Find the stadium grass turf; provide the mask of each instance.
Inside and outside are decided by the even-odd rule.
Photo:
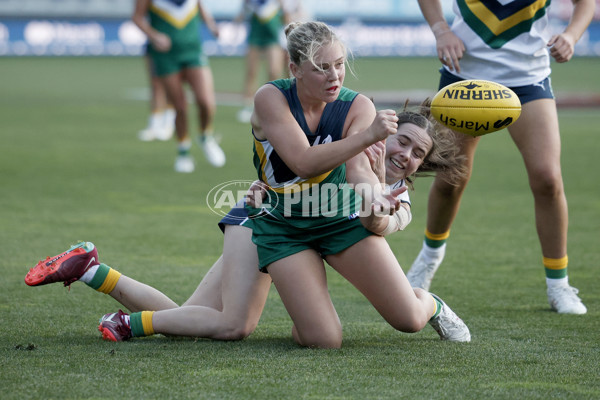
[[[290,337],[290,321],[273,287],[258,329],[247,340],[236,342],[166,338],[159,336],[122,343],[103,342],[96,327],[99,316],[120,308],[112,299],[76,282],[69,291],[59,284],[30,288],[23,283],[25,272],[41,258],[61,252],[79,239],[96,243],[101,260],[132,277],[159,288],[181,304],[221,252],[222,237],[216,225],[218,218],[206,206],[206,195],[213,186],[232,179],[253,179],[250,135],[246,126],[235,122],[236,107],[219,106],[216,125],[229,161],[224,169],[212,169],[194,147],[198,170],[187,176],[173,173],[174,143],[139,143],[135,133],[145,125],[148,105],[138,97],[147,88],[142,60],[136,58],[60,59],[34,58],[0,58],[0,122],[0,176],[2,191],[0,206],[0,383],[3,399],[74,398],[202,398],[433,399],[544,399],[548,398],[591,399],[600,398],[599,295],[597,282],[600,191],[594,165],[597,155],[597,109],[560,110],[563,139],[563,170],[570,209],[570,277],[590,311],[584,316],[558,315],[549,311],[532,211],[532,201],[520,156],[504,130],[482,139],[473,174],[449,243],[447,258],[431,287],[469,324],[474,340],[469,344],[442,343],[430,327],[417,334],[401,334],[389,327],[357,291],[329,268],[330,292],[344,326],[344,342],[342,350],[310,350],[297,347]],[[436,86],[436,59],[363,59],[354,63],[359,80],[349,76],[347,86],[362,90],[427,89]],[[414,220],[405,232],[390,237],[390,244],[406,271],[421,246],[429,178],[422,178],[412,194]],[[556,92],[600,93],[597,59],[578,59],[555,68],[554,80]],[[243,81],[242,59],[212,60],[217,91],[239,92]]]

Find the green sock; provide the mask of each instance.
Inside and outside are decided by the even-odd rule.
[[[426,245],[430,247],[431,248],[438,248],[445,244],[449,236],[450,231],[440,234],[433,234],[426,229],[425,234],[425,238],[424,238]]]
[[[443,303],[438,299],[434,296],[431,297],[434,299],[436,307],[435,311],[433,315],[430,319],[431,320],[436,318],[441,312],[443,305]]]
[[[551,279],[562,279],[568,277],[568,256],[564,256],[564,257],[557,259],[543,257],[543,266],[544,264],[546,278]]]
[[[86,284],[97,291],[102,285],[105,281],[110,271],[110,267],[105,264],[100,264],[94,276],[90,282]]]
[[[154,330],[152,324],[152,317],[155,311],[143,311],[141,312],[135,312],[130,315],[130,322],[131,332],[133,337],[145,336],[149,336],[154,334]]]

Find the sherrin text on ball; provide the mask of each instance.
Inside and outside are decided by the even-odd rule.
[[[433,98],[431,104],[432,115],[441,123],[450,129],[473,136],[479,136],[506,128],[517,120],[521,112],[521,103],[516,94],[510,89],[496,82],[481,80],[466,80],[451,84],[441,89]]]

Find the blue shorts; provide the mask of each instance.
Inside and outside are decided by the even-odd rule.
[[[515,87],[509,87],[518,97],[522,105],[533,100],[544,99],[554,99],[554,95],[552,90],[550,77],[547,78],[537,83],[530,85]],[[441,76],[440,78],[439,89],[456,82],[466,80],[449,72],[444,68],[440,69]]]
[[[249,217],[247,209],[244,206],[244,199],[235,205],[228,213],[228,214],[223,217],[218,224],[219,227],[224,234],[226,225],[234,225],[243,226],[252,229],[252,222]]]

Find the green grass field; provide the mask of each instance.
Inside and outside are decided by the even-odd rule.
[[[505,130],[482,139],[473,175],[452,233],[445,262],[431,288],[444,298],[470,327],[474,340],[469,344],[442,343],[431,327],[413,335],[394,331],[355,289],[329,269],[330,292],[343,324],[345,341],[341,350],[312,350],[296,347],[290,335],[291,322],[273,287],[258,328],[247,340],[235,342],[165,338],[158,336],[121,343],[103,342],[96,328],[99,316],[120,308],[115,301],[76,282],[69,291],[60,284],[31,288],[22,281],[26,272],[41,258],[57,254],[79,239],[96,243],[102,261],[126,274],[158,288],[183,303],[221,252],[222,236],[216,225],[220,218],[207,208],[206,195],[214,185],[233,179],[253,179],[251,136],[248,128],[235,120],[236,107],[219,106],[216,125],[229,161],[224,169],[211,169],[196,146],[197,172],[188,175],[173,173],[174,142],[138,142],[136,134],[146,123],[148,104],[138,96],[148,87],[141,58],[58,59],[36,58],[0,58],[0,272],[0,387],[2,399],[106,398],[321,399],[600,399],[600,292],[598,287],[600,207],[600,187],[594,162],[598,154],[598,108],[560,110],[563,145],[563,170],[570,210],[570,282],[578,289],[589,311],[584,317],[551,313],[546,299],[543,267],[533,219],[533,203],[521,159]],[[363,91],[435,89],[437,82],[437,60],[427,59],[358,59],[353,66],[359,79],[348,77],[346,85]],[[565,93],[600,94],[599,58],[582,58],[554,67],[553,80],[557,97]],[[421,247],[430,178],[422,178],[412,194],[414,220],[405,232],[391,236],[389,242],[406,271]],[[243,83],[242,59],[213,59],[217,92],[240,92]]]

